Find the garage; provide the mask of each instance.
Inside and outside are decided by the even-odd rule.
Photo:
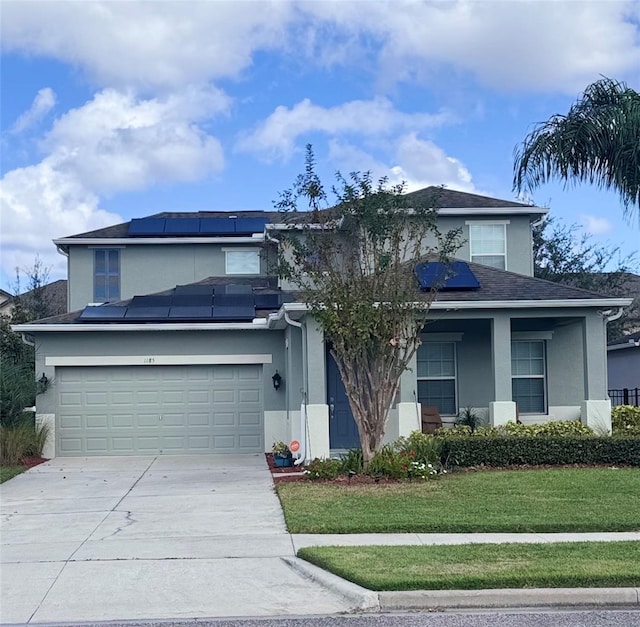
[[[264,451],[263,398],[262,365],[130,366],[57,367],[55,372],[56,404],[56,453],[60,456],[176,454],[255,453]]]

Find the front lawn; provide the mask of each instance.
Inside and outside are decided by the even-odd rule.
[[[293,533],[312,533],[419,532],[423,533],[628,531],[640,529],[640,469],[580,468],[562,469],[471,472],[449,475],[433,481],[379,485],[342,485],[307,482],[284,483],[277,486],[289,531]]]
[[[0,466],[0,484],[27,470],[27,466]]]
[[[577,543],[429,546],[308,547],[300,550],[298,556],[371,590],[463,589],[515,588],[582,587],[640,587],[640,542],[629,542],[591,542]]]

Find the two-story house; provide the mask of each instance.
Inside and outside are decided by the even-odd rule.
[[[36,378],[49,381],[46,392],[37,397],[37,418],[52,428],[46,456],[265,452],[275,440],[300,439],[305,457],[325,457],[333,450],[357,446],[357,433],[338,372],[319,328],[296,297],[269,274],[271,232],[282,219],[275,212],[163,213],[54,241],[60,252],[68,257],[68,314],[15,327],[36,344]],[[421,405],[437,407],[445,422],[452,422],[460,408],[472,406],[496,425],[510,420],[535,421],[578,419],[598,429],[609,430],[611,404],[607,396],[606,324],[631,302],[533,278],[531,226],[547,212],[543,208],[444,189],[439,195],[438,223],[442,231],[461,227],[465,243],[456,256],[467,264],[478,284],[472,289],[445,289],[437,293],[417,356],[402,377],[400,390],[390,414],[386,438],[390,440],[420,428]]]

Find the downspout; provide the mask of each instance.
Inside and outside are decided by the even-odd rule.
[[[68,278],[70,273],[69,262],[69,253],[67,249],[66,252],[62,246],[56,243],[56,249],[58,253],[66,257],[67,261],[67,276]],[[67,285],[66,306],[66,310],[69,311],[70,307],[70,288],[71,282],[67,279]]]
[[[302,400],[300,432],[301,432],[301,444],[300,457],[294,461],[294,465],[300,465],[308,458],[307,451],[307,439],[308,424],[306,407],[307,403],[308,376],[307,357],[307,339],[303,323],[292,320],[289,316],[288,312],[284,309],[284,318],[287,324],[300,329],[301,333],[302,349],[303,396]]]
[[[32,347],[35,347],[35,342],[28,339],[26,333],[22,332],[21,334],[21,338],[23,343],[28,345]]]
[[[618,307],[616,313],[612,314],[611,313],[612,310],[607,310],[602,312],[602,314],[605,319],[607,323],[617,320],[622,316],[624,307]]]

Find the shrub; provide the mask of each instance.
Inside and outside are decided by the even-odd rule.
[[[472,407],[468,407],[459,411],[455,423],[458,426],[465,426],[470,427],[471,431],[475,431],[479,427],[483,425],[485,421],[481,417]]]
[[[49,429],[48,425],[35,425],[31,416],[9,426],[0,426],[0,465],[11,466],[20,465],[24,457],[29,456],[33,456],[40,457],[49,434]]]
[[[307,478],[313,480],[328,480],[333,479],[340,474],[341,465],[341,461],[337,459],[320,459],[316,458],[310,462],[305,471]]]
[[[395,449],[400,453],[404,453],[410,457],[416,462],[427,464],[435,464],[440,461],[443,443],[440,439],[430,434],[425,434],[419,431],[414,431],[407,437],[400,437],[394,444]]]
[[[361,473],[364,465],[362,453],[360,449],[351,449],[340,457],[341,466],[340,469],[340,473],[346,474],[350,472],[355,473]]]
[[[23,418],[24,408],[34,405],[36,393],[36,384],[32,365],[18,364],[13,362],[5,357],[2,360],[0,368],[0,424],[7,426],[19,423]]]
[[[368,464],[365,471],[369,475],[375,477],[385,477],[395,479],[407,478],[410,464],[414,461],[413,457],[402,451],[398,452],[393,444],[384,445],[378,452],[376,452]]]
[[[443,443],[442,459],[459,466],[478,466],[482,465],[498,467],[516,465],[545,465],[590,464],[625,465],[640,466],[640,438],[624,438],[571,436],[553,437],[527,437],[505,436],[483,437],[468,436],[445,439]]]
[[[614,436],[640,436],[640,407],[636,407],[628,405],[615,406],[612,410],[612,431]]]
[[[438,428],[434,434],[439,438],[446,439],[472,436],[477,438],[494,437],[586,437],[595,435],[594,430],[578,421],[550,421],[545,423],[528,425],[511,422],[498,426],[482,426],[473,430],[468,426],[462,425],[451,428]]]

